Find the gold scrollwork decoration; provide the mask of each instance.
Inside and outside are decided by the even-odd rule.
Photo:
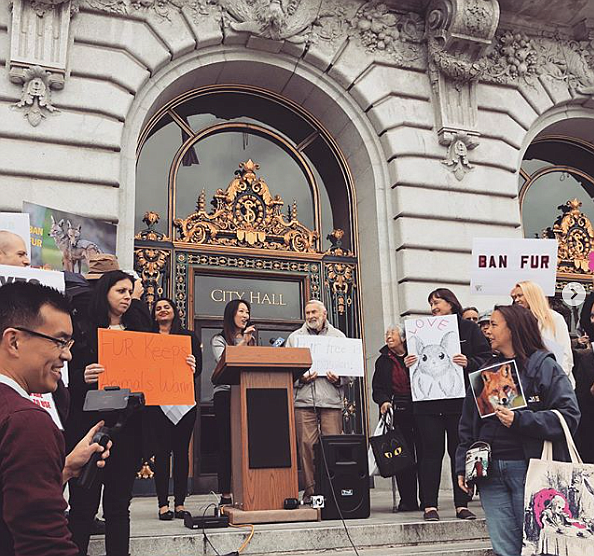
[[[273,196],[264,180],[256,175],[259,165],[251,160],[240,163],[235,177],[230,183],[226,190],[218,189],[214,196],[213,203],[214,209],[207,213],[205,191],[201,192],[197,200],[196,211],[183,219],[175,219],[174,224],[178,233],[177,241],[188,244],[201,245],[207,244],[234,247],[245,247],[304,253],[317,253],[318,233],[301,224],[297,217],[297,206],[295,202],[288,209],[288,222],[281,211],[284,203],[279,195]]]
[[[345,315],[347,306],[352,304],[351,292],[354,281],[355,265],[339,262],[326,263],[326,284],[331,290],[336,300],[338,315]]]
[[[136,267],[139,269],[145,292],[145,300],[151,310],[153,305],[158,298],[162,296],[164,292],[163,283],[163,276],[170,254],[169,250],[156,249],[143,247],[135,250]]]
[[[334,229],[331,233],[327,235],[327,240],[331,242],[331,247],[323,253],[326,255],[338,256],[347,257],[354,257],[354,253],[350,250],[342,248],[342,240],[344,236],[344,231],[341,229]]]
[[[169,241],[169,238],[163,233],[156,230],[155,228],[160,219],[160,215],[153,211],[147,211],[144,216],[143,221],[147,226],[147,228],[141,231],[135,235],[135,240],[152,241]]]
[[[553,226],[546,229],[541,233],[543,238],[557,239],[558,245],[557,273],[561,274],[565,273],[590,275],[589,264],[589,254],[594,248],[594,230],[589,219],[580,209],[582,202],[577,199],[571,199],[559,207],[561,212]]]

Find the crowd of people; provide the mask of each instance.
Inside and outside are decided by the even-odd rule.
[[[167,298],[157,299],[149,313],[139,279],[119,269],[115,255],[98,255],[93,259],[82,290],[68,302],[64,296],[45,286],[17,282],[0,288],[0,472],[3,502],[12,508],[0,518],[0,544],[12,547],[1,554],[52,554],[85,556],[101,504],[105,521],[105,542],[107,556],[129,555],[130,510],[134,481],[142,461],[153,457],[159,520],[168,521],[185,516],[189,445],[197,414],[197,405],[180,407],[173,419],[164,407],[148,407],[128,417],[106,449],[91,440],[100,425],[114,426],[114,414],[96,415],[82,410],[88,392],[95,389],[105,368],[99,363],[98,330],[105,329],[191,336],[192,352],[185,361],[197,378],[202,370],[202,352],[196,335],[183,328],[175,303]],[[463,308],[453,291],[441,287],[429,293],[427,300],[432,316],[456,315],[461,349],[450,359],[465,372],[467,397],[414,401],[411,393],[410,370],[417,362],[417,356],[408,352],[406,336],[400,323],[389,326],[373,373],[372,396],[381,416],[390,411],[417,463],[396,476],[400,500],[397,511],[422,511],[425,521],[439,521],[439,493],[445,449],[449,455],[455,513],[460,520],[476,519],[468,504],[474,494],[463,473],[466,451],[475,441],[488,441],[492,450],[492,473],[477,484],[495,552],[500,556],[519,556],[522,542],[523,490],[529,457],[539,457],[544,440],[554,441],[557,458],[566,459],[560,423],[549,409],[559,410],[577,439],[585,461],[594,462],[594,450],[587,436],[594,422],[594,294],[585,301],[580,320],[583,336],[572,343],[565,318],[551,309],[539,285],[521,281],[510,292],[512,303],[481,312],[474,307]],[[314,449],[320,435],[341,434],[345,386],[351,380],[328,371],[324,376],[308,372],[295,382],[295,421],[305,504],[316,491]],[[516,362],[528,406],[514,411],[499,406],[493,416],[481,419],[469,383],[468,374],[512,357]],[[219,454],[218,483],[221,505],[232,504],[230,386],[215,384],[213,397]],[[217,363],[227,346],[255,346],[257,332],[251,320],[251,305],[245,300],[232,300],[224,308],[222,331],[213,337],[210,348]],[[345,336],[329,322],[326,309],[320,301],[310,299],[304,307],[305,322],[287,338],[286,346],[292,347],[302,335]],[[26,267],[29,262],[17,236],[0,233],[0,263]],[[61,434],[44,410],[24,400],[31,393],[52,393],[64,430]],[[80,487],[76,477],[93,453],[101,453],[97,465],[103,468],[89,489]],[[50,538],[61,538],[56,549],[37,549]],[[169,478],[173,474],[174,510],[169,507]],[[60,377],[65,361],[70,369],[67,388]],[[61,489],[68,482],[68,513]],[[30,466],[37,468],[33,475],[21,475]]]
[[[407,351],[406,337],[400,324],[390,325],[386,331],[386,343],[376,361],[372,384],[372,395],[381,416],[390,410],[417,462],[416,467],[397,474],[396,481],[400,496],[398,511],[422,510],[424,520],[439,521],[438,498],[445,435],[450,458],[456,516],[461,519],[475,519],[475,514],[466,508],[475,488],[466,481],[465,460],[467,451],[477,440],[490,444],[492,461],[487,477],[476,481],[494,551],[499,556],[519,556],[522,548],[522,529],[524,517],[524,488],[529,458],[540,458],[544,440],[552,441],[556,460],[570,461],[561,424],[552,409],[561,413],[577,441],[584,462],[594,463],[594,451],[590,437],[594,421],[594,294],[589,295],[581,310],[580,326],[583,336],[571,341],[567,322],[562,315],[552,310],[541,288],[535,282],[518,282],[510,293],[512,304],[495,306],[493,310],[481,312],[475,307],[463,308],[452,291],[442,287],[430,293],[428,299],[432,316],[456,314],[459,328],[461,353],[453,356],[452,361],[464,369],[467,395],[464,399],[413,401],[409,372],[418,359]],[[499,405],[491,417],[481,418],[468,377],[469,373],[511,359],[515,359],[527,407],[513,410]]]

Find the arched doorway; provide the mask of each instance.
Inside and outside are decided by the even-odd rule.
[[[210,340],[221,328],[224,305],[234,297],[252,302],[252,319],[258,329],[257,343],[268,346],[275,337],[285,337],[302,323],[304,302],[309,298],[320,299],[327,305],[330,321],[351,337],[361,337],[357,233],[353,183],[347,163],[330,134],[310,113],[282,96],[258,87],[218,85],[186,91],[158,110],[144,126],[137,148],[135,264],[144,281],[149,305],[161,294],[174,298],[186,326],[195,330],[203,344],[203,372],[198,389],[200,411],[194,437],[193,466],[194,491],[210,491],[214,485],[216,442],[210,378],[215,365],[210,350]],[[365,385],[357,379],[348,387],[343,414],[346,432],[360,432],[364,429]]]
[[[587,290],[592,289],[589,256],[594,249],[594,231],[592,224],[594,217],[594,143],[578,136],[581,127],[579,121],[566,120],[549,128],[537,136],[525,153],[519,175],[519,197],[523,228],[525,237],[539,237],[556,239],[558,243],[558,252],[556,296],[551,301],[553,308],[564,315],[572,331],[576,331],[579,319],[578,308],[570,308],[562,302],[561,291],[568,282],[581,281]],[[566,133],[553,133],[562,131]]]

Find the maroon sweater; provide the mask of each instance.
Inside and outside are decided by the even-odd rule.
[[[63,437],[47,412],[23,397],[7,385],[0,383],[0,556],[77,556],[78,551],[71,538],[64,512],[67,506],[63,496],[62,472],[65,458]]]

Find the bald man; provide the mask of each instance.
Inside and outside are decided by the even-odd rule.
[[[27,247],[22,237],[6,230],[2,230],[0,233],[0,264],[14,266],[25,267],[30,266],[30,262],[27,251]]]

